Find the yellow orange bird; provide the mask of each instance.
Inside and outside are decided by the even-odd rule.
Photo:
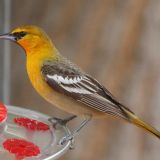
[[[153,127],[149,125],[141,120],[129,109],[117,101],[109,91],[101,84],[96,80],[89,75],[84,72],[74,64],[62,56],[55,47],[50,39],[43,30],[38,27],[34,26],[26,26],[22,27],[19,27],[9,33],[1,35],[0,38],[8,39],[13,41],[17,43],[22,47],[23,47],[26,53],[26,63],[28,75],[33,86],[41,96],[45,98],[47,101],[65,111],[73,114],[74,115],[83,115],[87,118],[75,132],[77,132],[93,117],[107,117],[107,115],[111,115],[115,117],[118,117],[142,128],[156,136],[160,139],[160,132]],[[74,116],[69,119],[75,118]]]

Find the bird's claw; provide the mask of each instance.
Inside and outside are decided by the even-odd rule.
[[[52,117],[47,120],[52,124],[54,128],[57,128],[57,125],[64,126],[65,126],[66,122],[65,124],[64,120],[56,117]]]
[[[74,149],[75,148],[74,145],[74,135],[69,135],[67,136],[63,136],[65,137],[61,138],[58,144],[61,145],[63,145],[69,141],[71,141],[70,148],[70,149]]]
[[[69,135],[68,136],[64,136],[64,137],[60,139],[59,144],[62,145],[63,145],[67,142],[73,139],[73,136]]]
[[[81,122],[80,126],[71,132],[69,131],[68,135],[63,137],[63,138],[60,139],[58,143],[59,145],[63,145],[68,142],[71,141],[70,145],[70,149],[73,149],[74,148],[74,144],[73,141],[74,143],[74,138],[85,125],[90,121],[91,117],[92,116],[88,116],[86,119]],[[75,115],[64,119],[56,118],[50,118],[48,119],[52,124],[54,128],[58,128],[57,127],[58,124],[63,127],[67,128],[66,125],[68,122],[77,117]]]
[[[73,119],[77,117],[76,116],[72,116],[64,119],[61,119],[56,117],[52,117],[47,120],[52,124],[54,128],[57,128],[57,125],[64,126],[66,126],[67,123]]]

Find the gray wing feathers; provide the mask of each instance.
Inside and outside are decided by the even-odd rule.
[[[96,110],[126,119],[128,119],[128,117],[125,113],[123,109],[123,108],[127,109],[117,101],[115,99],[110,92],[96,81],[96,80],[89,76],[81,72],[80,70],[65,63],[48,62],[43,64],[42,69],[41,69],[43,77],[50,87],[59,92],[74,99],[75,100],[88,106]],[[126,110],[130,111],[129,109]]]

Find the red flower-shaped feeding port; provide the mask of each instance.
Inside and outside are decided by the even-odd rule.
[[[1,101],[0,104],[0,123],[4,121],[5,119],[6,121],[7,115],[7,109],[3,103]]]
[[[19,118],[14,118],[14,122],[19,125],[24,127],[30,130],[39,131],[44,131],[49,130],[49,126],[46,124],[42,122],[35,120],[27,118],[21,117]]]
[[[17,139],[8,139],[4,141],[3,144],[4,149],[8,150],[10,153],[15,154],[17,160],[21,160],[26,157],[38,156],[36,155],[40,154],[40,150],[38,146],[37,146],[31,142],[25,141],[27,140]]]

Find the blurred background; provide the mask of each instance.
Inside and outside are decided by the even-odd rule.
[[[0,0],[0,29],[1,33],[7,32],[12,29],[18,26],[32,24],[42,27],[50,36],[54,41],[57,47],[62,54],[79,65],[81,68],[95,77],[107,87],[120,101],[131,109],[146,121],[155,126],[160,130],[160,34],[160,1],[156,0],[75,0],[29,0],[25,1],[15,0]],[[109,119],[94,120],[85,128],[81,131],[80,135],[76,138],[76,148],[63,156],[60,160],[118,160],[159,160],[160,154],[160,141],[156,138],[146,133],[142,130],[132,125],[108,118]],[[68,116],[68,114],[61,111],[51,105],[41,98],[32,87],[27,76],[25,66],[25,55],[23,50],[13,43],[1,41],[0,46],[0,97],[5,103],[36,110],[51,115],[62,117]]]

